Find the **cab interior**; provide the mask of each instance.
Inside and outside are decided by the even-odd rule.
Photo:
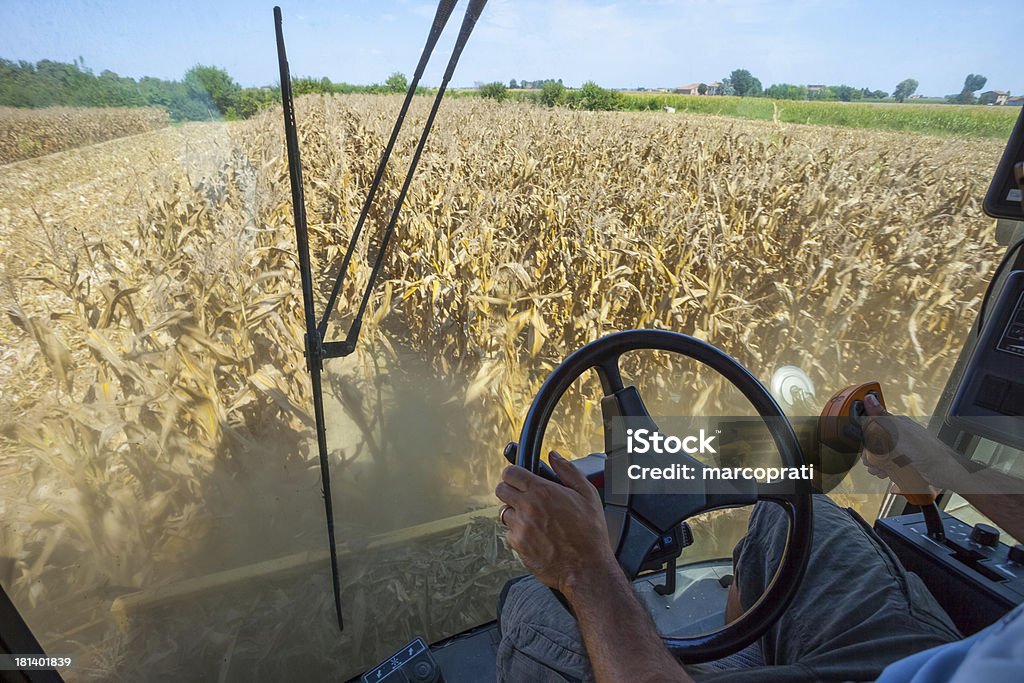
[[[191,651],[161,626],[174,622],[181,633],[178,612],[197,630],[203,622],[230,619],[239,626],[231,637],[218,637],[219,660],[205,652],[202,667],[217,666],[221,681],[240,676],[272,677],[288,671],[314,679],[494,681],[499,587],[523,572],[502,541],[493,499],[466,511],[447,509],[440,502],[423,523],[373,534],[341,549],[341,605],[348,651],[313,658],[310,651],[331,652],[340,635],[333,618],[327,553],[322,549],[236,559],[232,567],[196,571],[174,582],[133,592],[112,584],[106,596],[109,611],[123,628],[148,629],[145,649],[134,652],[139,668],[174,675],[174,663],[189,659]],[[979,317],[963,339],[963,346],[927,424],[929,431],[964,458],[1024,479],[1024,295],[1024,214],[1020,194],[1024,187],[1024,116],[1022,112],[992,179],[984,210],[998,220],[995,237],[1004,249],[1004,261],[989,283]],[[1024,601],[1024,546],[984,518],[956,493],[942,492],[935,501],[944,536],[937,540],[922,510],[891,490],[879,488],[867,495],[863,472],[848,472],[863,485],[851,499],[908,569],[918,574],[964,635],[976,632]],[[664,636],[688,636],[716,630],[724,624],[725,601],[732,576],[731,546],[742,531],[749,510],[738,510],[692,526],[685,523],[660,538],[648,552],[634,586]],[[0,653],[62,655],[40,644],[49,639],[46,610],[60,610],[59,601],[47,607],[12,601],[6,590],[0,599]],[[444,396],[427,396],[394,419],[418,424],[388,446],[415,450],[418,438],[438,438],[438,422],[458,435],[470,426],[451,421]],[[778,383],[768,381],[777,368],[751,368],[795,423],[801,415],[813,422],[830,388],[792,387],[784,373]],[[440,564],[488,567],[485,578],[464,586],[436,571],[415,568],[426,553],[438,555]],[[410,597],[408,606],[388,604],[378,599],[379,577],[402,572],[405,566],[412,582],[397,588],[399,596],[420,589],[425,597]],[[474,624],[436,639],[420,630],[429,611],[463,611],[452,623]],[[666,413],[688,397],[667,378],[631,377],[627,366],[624,376],[664,397]],[[274,610],[301,595],[319,640],[291,641],[289,631],[306,633],[303,615]],[[255,505],[245,510],[247,543],[258,548],[268,507]],[[274,621],[278,632],[263,655],[233,658]],[[63,681],[55,670],[0,671],[4,681]],[[393,375],[388,392],[425,391],[423,376],[410,372]],[[340,388],[326,407],[328,421],[344,421],[345,406],[355,399]],[[392,487],[376,503],[383,514],[407,493]],[[592,430],[574,452],[601,451],[598,432]],[[62,648],[91,633],[89,619],[77,630],[58,640]],[[392,622],[393,632],[384,635],[372,617],[375,612]],[[495,435],[494,452],[480,456],[501,461],[504,442]],[[344,660],[361,647],[372,652],[376,665],[362,657]],[[295,533],[320,540],[323,529]],[[272,475],[260,491],[272,493]],[[413,465],[410,477],[428,475]],[[472,594],[471,604],[451,597]],[[290,501],[294,492],[281,492],[281,500]],[[184,678],[196,675],[196,669],[185,668]],[[381,656],[381,643],[395,653]],[[204,668],[211,681],[219,674]],[[367,496],[382,496],[369,486]]]

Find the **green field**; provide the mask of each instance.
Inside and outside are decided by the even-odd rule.
[[[1020,111],[1017,107],[998,107],[926,104],[862,103],[784,100],[732,97],[700,97],[680,95],[623,95],[627,109],[660,109],[668,105],[680,111],[786,122],[914,132],[962,137],[1007,138]]]
[[[616,93],[620,109],[638,111],[659,111],[669,106],[680,112],[734,117],[759,120],[775,120],[779,122],[826,125],[974,138],[1007,139],[1021,110],[1017,107],[904,103],[777,100],[750,97],[704,96],[627,92]],[[511,99],[538,101],[539,91],[516,90],[509,93]],[[461,91],[465,94],[476,91]]]

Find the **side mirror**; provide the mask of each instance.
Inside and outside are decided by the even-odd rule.
[[[1012,221],[1024,221],[1024,178],[1020,177],[1024,169],[1024,132],[1024,106],[1022,108],[984,200],[983,206],[985,213],[992,217]]]

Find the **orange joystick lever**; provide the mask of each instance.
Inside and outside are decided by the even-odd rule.
[[[839,452],[855,452],[861,450],[863,443],[863,421],[867,414],[864,408],[864,400],[869,394],[874,395],[884,409],[885,403],[879,382],[868,382],[847,387],[835,393],[823,408],[818,425],[818,435],[821,443]],[[890,478],[909,503],[922,508],[933,506],[937,497],[935,491],[908,461],[900,465],[900,460],[906,460],[905,456],[897,456],[894,460],[895,468],[885,467]],[[880,468],[886,463],[881,457],[868,451],[867,458],[869,463]]]

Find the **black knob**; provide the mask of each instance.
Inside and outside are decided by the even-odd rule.
[[[970,535],[971,540],[983,546],[995,546],[999,540],[999,532],[995,527],[983,523],[979,523],[974,525]]]
[[[1020,544],[1017,544],[1010,548],[1008,553],[1009,560],[1017,564],[1024,565],[1024,545]]]
[[[415,664],[412,673],[412,680],[416,683],[428,683],[437,680],[437,673],[435,669],[435,665],[431,662],[427,661],[420,661]]]

